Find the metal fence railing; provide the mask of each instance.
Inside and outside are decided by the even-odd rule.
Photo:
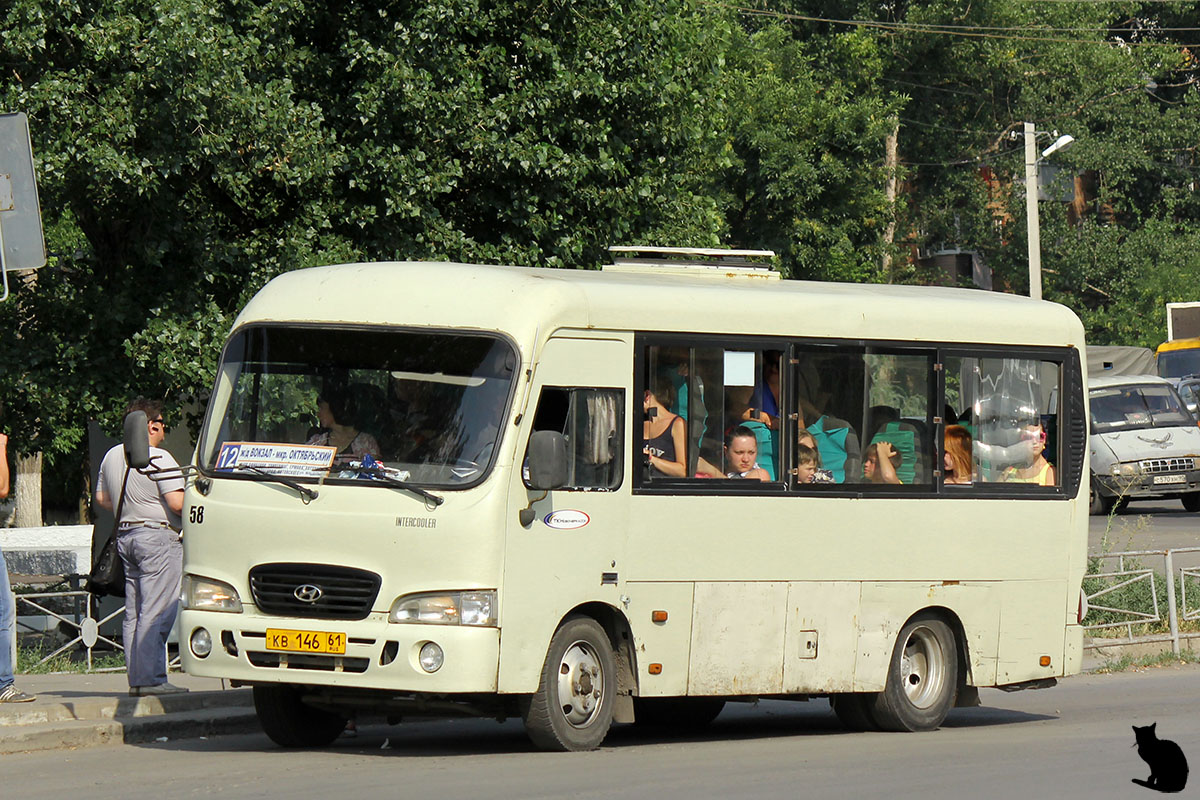
[[[87,671],[121,671],[124,667],[115,667],[99,670],[93,669],[93,650],[100,641],[119,652],[123,652],[123,645],[99,633],[102,626],[124,613],[123,605],[99,620],[94,613],[91,593],[80,590],[61,591],[14,594],[18,624],[18,635],[22,629],[32,633],[44,633],[44,629],[20,621],[21,617],[44,616],[57,621],[59,630],[64,626],[74,634],[72,638],[36,663],[42,665],[59,655],[82,645],[86,651]],[[52,600],[72,601],[73,611],[55,610],[47,607]]]
[[[1200,619],[1200,566],[1175,568],[1175,557],[1181,554],[1200,553],[1200,546],[1157,550],[1123,551],[1090,555],[1090,559],[1100,563],[1100,571],[1085,575],[1085,600],[1087,604],[1084,628],[1094,630],[1126,627],[1126,638],[1093,642],[1092,647],[1149,642],[1171,642],[1173,652],[1179,654],[1181,639],[1200,638],[1200,633],[1180,633],[1179,622]],[[1134,625],[1163,622],[1155,583],[1156,575],[1161,575],[1165,583],[1168,633],[1134,636]],[[1098,623],[1086,624],[1092,612],[1106,612],[1119,618]],[[1162,558],[1162,571],[1143,564],[1146,560]],[[1086,586],[1088,580],[1101,585],[1093,592],[1087,593]],[[1190,602],[1196,603],[1196,608],[1189,608],[1189,585],[1192,586]],[[1179,583],[1179,601],[1175,600],[1177,578]]]

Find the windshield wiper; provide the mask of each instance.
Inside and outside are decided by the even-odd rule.
[[[318,496],[318,492],[302,485],[297,482],[275,474],[259,467],[247,465],[239,465],[233,468],[236,471],[248,471],[262,476],[272,481],[293,489],[300,494],[304,503],[307,504]]]
[[[389,475],[380,466],[369,466],[353,463],[348,466],[349,470],[361,476],[368,476],[396,488],[414,493],[436,506],[440,506],[444,502],[444,498],[433,494],[424,489]]]

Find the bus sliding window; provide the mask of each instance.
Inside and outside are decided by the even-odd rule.
[[[696,488],[703,488],[700,481],[748,479],[776,483],[781,477],[779,441],[783,416],[780,404],[781,348],[713,344],[705,347],[651,345],[643,348],[643,421],[641,481],[650,484],[666,481],[696,482]]]
[[[1005,484],[1017,491],[1062,485],[1059,466],[1062,462],[1060,411],[1061,363],[1036,358],[951,356],[945,359],[945,413],[947,425],[957,425],[969,435],[972,458],[972,484]]]

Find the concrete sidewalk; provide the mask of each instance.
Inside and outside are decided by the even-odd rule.
[[[250,688],[230,689],[219,680],[172,673],[169,682],[190,689],[188,693],[158,697],[129,697],[125,672],[80,674],[17,675],[16,687],[38,697],[32,703],[0,704],[0,754],[37,750],[85,747],[113,743],[129,743],[256,731],[260,729],[254,713]]]

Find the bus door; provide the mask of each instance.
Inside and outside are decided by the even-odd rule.
[[[549,640],[563,615],[576,606],[597,602],[621,609],[630,495],[626,428],[630,417],[628,385],[631,378],[632,342],[613,338],[591,338],[582,333],[579,338],[555,337],[546,344],[536,365],[526,416],[533,420],[522,428],[510,490],[501,610],[502,630],[500,684],[502,692],[534,691]],[[566,486],[544,493],[527,488],[524,462],[529,436],[540,429],[561,432],[567,443],[568,478]],[[519,513],[529,506],[532,522],[523,526]]]

